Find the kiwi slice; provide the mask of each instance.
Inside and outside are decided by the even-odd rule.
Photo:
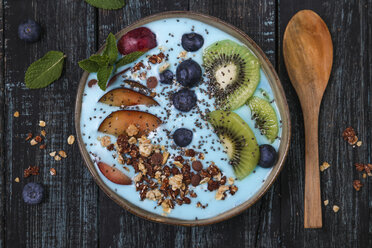
[[[218,106],[226,110],[235,110],[244,104],[253,94],[260,80],[260,64],[258,60],[247,47],[238,44],[230,40],[223,40],[212,44],[203,51],[203,65],[210,80],[211,89],[217,102]]]
[[[259,148],[254,134],[248,125],[240,116],[233,112],[220,110],[216,110],[208,114],[208,119],[214,128],[215,131],[219,137],[221,142],[225,148],[230,161],[229,162],[232,166],[237,179],[242,180],[252,172],[258,163],[260,156]]]
[[[253,96],[248,100],[247,104],[250,108],[252,113],[252,117],[255,121],[256,128],[259,128],[261,134],[266,136],[268,140],[272,143],[274,142],[278,134],[279,129],[278,124],[276,113],[274,109],[269,102],[259,97]]]

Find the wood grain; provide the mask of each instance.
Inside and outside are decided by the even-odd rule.
[[[355,162],[372,162],[371,152],[372,80],[372,0],[306,1],[283,0],[279,1],[224,0],[128,0],[127,6],[117,11],[98,10],[81,1],[71,0],[48,1],[38,0],[0,0],[0,137],[0,247],[268,247],[372,247],[372,215],[371,180],[365,179],[352,167]],[[94,53],[110,32],[115,32],[143,16],[167,10],[184,10],[188,9],[216,16],[241,28],[259,44],[278,70],[289,103],[293,127],[291,147],[287,161],[279,179],[259,202],[239,216],[216,225],[192,228],[170,226],[152,223],[141,219],[120,208],[98,189],[82,162],[77,146],[68,147],[65,140],[74,130],[72,122],[76,87],[82,72],[77,66],[76,62]],[[290,18],[298,11],[305,8],[315,10],[325,21],[331,32],[335,50],[333,71],[321,106],[319,126],[319,162],[328,161],[332,167],[321,174],[322,200],[329,199],[329,206],[323,207],[324,227],[320,230],[303,230],[304,156],[304,136],[303,117],[297,96],[288,79],[281,53],[283,32]],[[67,54],[66,67],[61,79],[54,84],[42,90],[29,90],[24,87],[23,76],[28,65],[51,49],[61,50]],[[34,133],[41,131],[37,124],[40,119],[47,121],[48,149],[64,149],[70,156],[65,160],[55,163],[47,154],[25,143],[24,136],[30,131]],[[26,44],[18,40],[16,31],[19,23],[30,16],[40,22],[45,30],[45,35],[39,43]],[[43,182],[48,190],[48,199],[41,205],[32,208],[24,205],[20,195],[24,184],[30,181]],[[364,145],[354,149],[341,139],[342,130],[353,125]],[[22,172],[29,164],[40,165],[42,174],[34,178],[22,179]],[[352,186],[353,179],[360,179],[365,186],[357,193]],[[55,167],[58,175],[52,178],[48,173],[49,167]],[[337,214],[332,211],[333,204],[339,205],[341,209]],[[18,119],[13,119],[13,113],[17,110],[22,114]],[[16,176],[21,177],[21,184],[13,181]]]

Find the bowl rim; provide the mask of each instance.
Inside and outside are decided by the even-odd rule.
[[[186,220],[162,216],[145,210],[131,203],[118,195],[106,185],[100,177],[88,152],[85,147],[80,130],[80,121],[83,93],[89,73],[84,71],[78,86],[77,95],[75,106],[75,128],[80,152],[88,169],[97,185],[101,188],[102,191],[121,207],[133,214],[148,220],[160,223],[185,226],[199,226],[217,223],[231,218],[240,214],[258,201],[268,190],[277,178],[282,169],[289,150],[291,134],[291,125],[288,104],[279,78],[274,68],[260,47],[245,33],[236,27],[215,17],[195,12],[187,11],[168,11],[154,14],[140,19],[125,27],[114,35],[118,39],[124,34],[133,29],[157,20],[169,18],[188,18],[203,22],[219,29],[233,36],[250,48],[250,49],[258,58],[261,64],[261,68],[266,76],[275,96],[274,98],[277,103],[281,118],[282,123],[282,133],[280,145],[278,153],[279,154],[278,161],[257,192],[247,200],[241,204],[229,210],[211,218],[204,219]],[[102,52],[105,47],[104,43],[96,53]]]

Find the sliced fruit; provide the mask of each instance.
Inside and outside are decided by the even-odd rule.
[[[152,98],[130,89],[124,88],[118,88],[112,90],[108,92],[100,98],[99,102],[107,104],[113,106],[125,106],[144,105],[149,106],[156,105],[160,105]]]
[[[126,134],[126,131],[129,125],[134,124],[139,130],[137,136],[139,137],[143,135],[147,135],[150,132],[156,129],[161,123],[160,119],[154,115],[145,112],[129,110],[119,110],[108,115],[99,127],[98,131],[109,134],[117,136],[121,134]]]
[[[208,114],[209,121],[213,126],[215,131],[219,137],[221,142],[225,148],[230,161],[229,162],[233,168],[236,176],[239,180],[242,180],[252,172],[258,163],[260,156],[259,148],[254,134],[248,125],[240,116],[233,112],[220,110],[216,110]]]
[[[260,80],[260,64],[258,60],[247,47],[238,44],[229,40],[222,40],[214,43],[205,49],[203,55],[203,63],[207,74],[210,79],[210,83],[216,99],[219,106],[226,110],[233,110],[238,108],[244,104],[253,94]]]
[[[146,86],[141,84],[141,83],[138,82],[133,80],[125,79],[124,82],[134,88],[143,89],[148,92],[150,92],[150,91]]]
[[[126,175],[118,169],[103,162],[98,162],[98,166],[103,175],[109,180],[114,183],[122,185],[130,185],[132,182],[132,180]]]
[[[268,140],[272,143],[274,142],[278,134],[279,129],[278,124],[276,113],[274,109],[269,102],[259,97],[253,96],[248,100],[247,104],[250,108],[252,113],[252,119],[255,119],[256,128],[259,128],[261,134],[266,136]]]
[[[127,68],[117,73],[113,76],[112,77],[109,81],[107,85],[108,88],[112,83],[116,81],[119,76],[127,72],[130,68],[130,67]]]
[[[132,30],[127,33],[121,37],[117,44],[119,52],[124,55],[137,51],[147,51],[157,46],[156,35],[149,29],[145,27],[141,27]]]

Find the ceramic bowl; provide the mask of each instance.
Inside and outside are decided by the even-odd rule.
[[[215,27],[231,35],[250,48],[253,53],[257,56],[261,63],[261,67],[269,81],[271,87],[281,116],[282,124],[282,132],[281,141],[278,153],[279,157],[277,163],[273,168],[264,183],[260,187],[256,193],[245,202],[219,215],[212,218],[195,220],[185,220],[163,216],[149,212],[131,203],[125,199],[119,196],[103,182],[98,173],[85,147],[80,130],[80,120],[82,101],[82,97],[88,76],[88,72],[84,72],[79,84],[77,95],[75,113],[75,124],[78,144],[85,163],[98,186],[114,201],[122,207],[132,213],[146,219],[157,222],[171,224],[188,226],[205,225],[216,223],[228,219],[241,213],[259,200],[270,187],[278,176],[283,166],[289,148],[290,140],[290,124],[289,111],[285,95],[278,76],[273,67],[263,52],[255,42],[241,30],[217,18],[202,14],[185,11],[174,11],[170,12],[164,12],[143,18],[121,30],[116,35],[117,40],[124,34],[131,30],[157,20],[167,18],[188,18],[203,22]],[[97,53],[101,52],[104,48],[103,45]]]

